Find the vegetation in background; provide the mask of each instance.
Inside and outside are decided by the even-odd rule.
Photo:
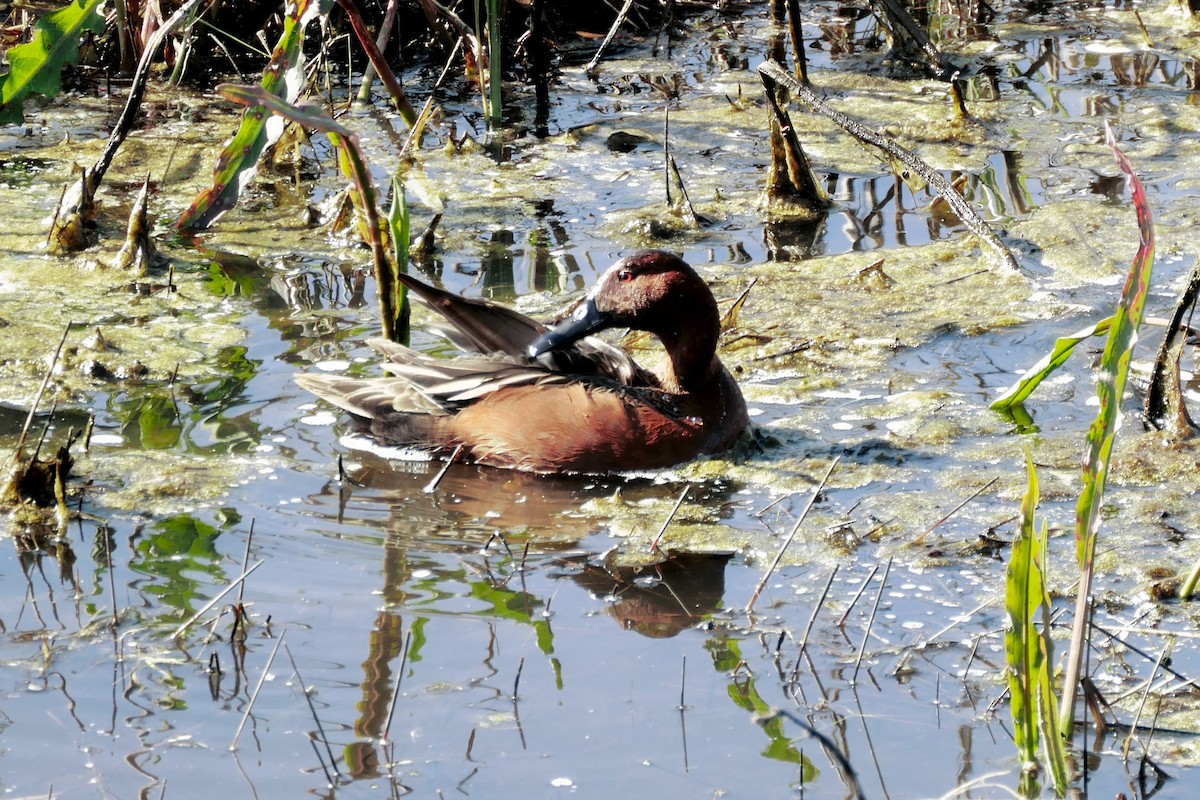
[[[104,27],[104,17],[98,12],[102,0],[73,0],[69,5],[41,17],[35,26],[30,41],[10,48],[5,55],[10,68],[0,84],[0,124],[20,123],[23,119],[23,101],[31,91],[51,98],[61,90],[61,72],[69,64],[74,64],[78,60],[80,36],[86,33],[100,34]]]

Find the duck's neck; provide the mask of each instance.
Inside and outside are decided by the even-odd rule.
[[[667,359],[656,369],[664,390],[674,392],[689,392],[695,390],[712,379],[720,371],[720,363],[716,356],[717,341],[719,333],[719,321],[715,305],[711,310],[707,309],[688,320],[686,325],[679,325],[657,333],[667,353]]]

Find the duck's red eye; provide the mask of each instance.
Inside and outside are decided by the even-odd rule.
[[[629,282],[633,280],[634,276],[632,272],[628,270],[623,270],[618,273],[618,280],[621,282]]]

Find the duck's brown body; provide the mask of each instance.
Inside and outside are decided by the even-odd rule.
[[[384,366],[394,377],[362,380],[307,374],[296,377],[299,384],[357,416],[376,441],[446,453],[462,445],[464,456],[478,463],[538,472],[609,472],[667,467],[729,447],[748,423],[745,403],[734,379],[715,356],[720,317],[710,290],[689,266],[670,254],[654,251],[626,258],[609,268],[570,320],[552,330],[510,309],[445,293],[404,275],[408,287],[448,319],[468,345],[489,355],[447,360],[432,359],[385,340],[370,341],[389,361]],[[610,326],[650,331],[662,340],[668,357],[654,373],[641,369],[624,353],[588,336]]]

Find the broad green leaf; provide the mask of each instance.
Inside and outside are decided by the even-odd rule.
[[[990,408],[1007,414],[1025,401],[1041,382],[1068,360],[1076,345],[1088,338],[1108,333],[1112,320],[1111,316],[1093,325],[1057,339],[1053,350],[1030,369],[1022,379],[993,402]]]
[[[79,39],[84,32],[101,33],[104,27],[104,18],[98,11],[102,0],[74,0],[66,6],[43,16],[36,24],[30,42],[14,46],[6,52],[10,68],[0,85],[0,124],[19,123],[23,121],[23,101],[31,91],[49,97],[56,95],[61,90],[61,72],[65,65],[76,63]]]

